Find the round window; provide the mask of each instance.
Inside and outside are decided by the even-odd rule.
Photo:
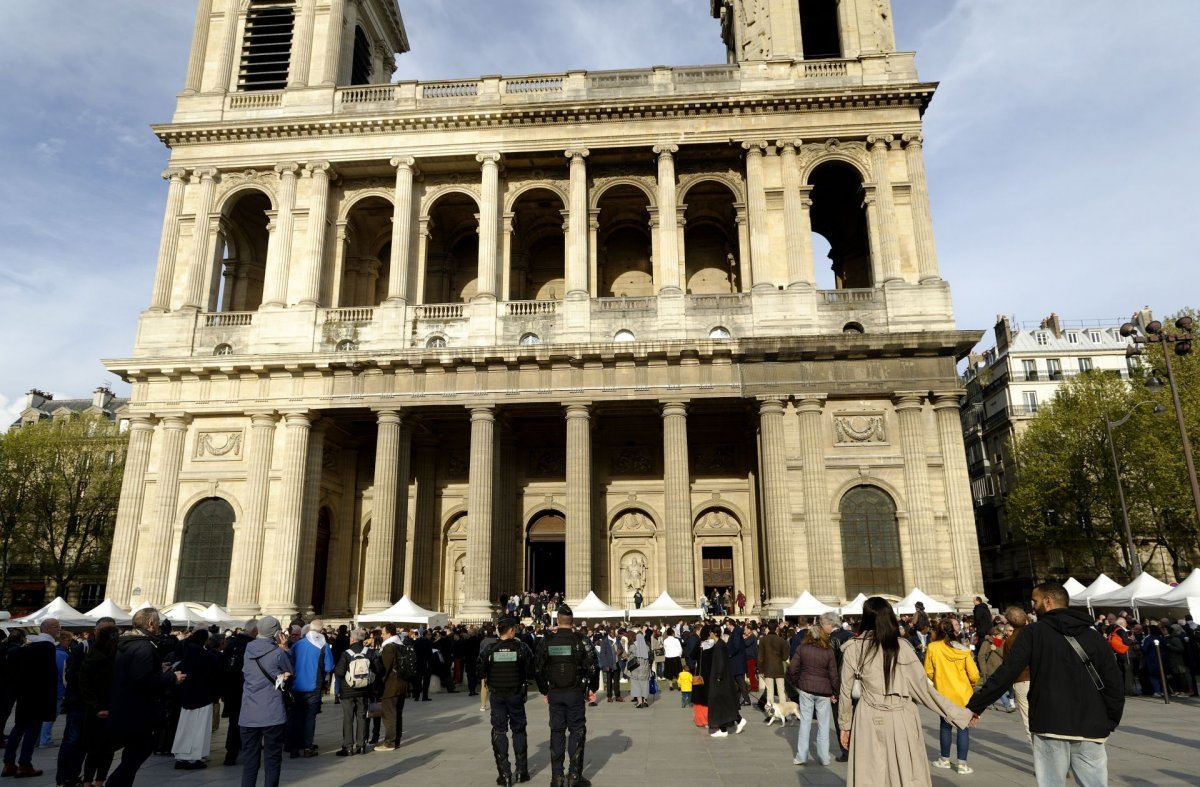
[[[353,352],[359,350],[359,345],[355,340],[345,339],[338,342],[336,346],[336,352]]]
[[[429,338],[426,343],[426,347],[432,349],[444,348],[447,347],[447,341],[446,337],[440,335],[436,335]]]
[[[523,346],[531,346],[540,345],[542,342],[539,336],[534,333],[526,333],[519,339],[519,344]]]
[[[214,356],[229,356],[234,354],[234,350],[231,344],[225,343],[220,343],[214,349]]]
[[[718,326],[711,329],[709,333],[709,338],[715,340],[723,340],[732,338],[731,332],[726,328],[722,326]]]
[[[616,332],[613,339],[614,342],[632,342],[636,341],[635,333],[627,329],[623,329]]]

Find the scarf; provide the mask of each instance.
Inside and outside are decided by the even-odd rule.
[[[708,650],[715,646],[716,640],[711,639],[707,639],[700,643],[701,650]]]
[[[326,640],[323,634],[319,631],[315,631],[309,630],[305,636],[308,641],[315,647],[322,650],[326,645]]]

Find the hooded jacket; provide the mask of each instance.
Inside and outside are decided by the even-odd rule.
[[[113,671],[109,723],[110,728],[118,740],[131,740],[156,729],[161,715],[161,707],[166,693],[176,682],[174,671],[163,669],[164,656],[160,652],[160,642],[158,638],[135,629],[119,638]]]
[[[924,662],[925,672],[939,693],[959,705],[965,707],[971,698],[974,686],[979,679],[979,671],[972,656],[971,650],[961,643],[939,640],[929,644]]]
[[[280,674],[292,672],[292,663],[288,654],[276,645],[272,639],[259,637],[246,646],[243,670],[244,682],[239,724],[244,727],[269,727],[286,724],[287,718],[282,693],[275,688],[275,680]]]
[[[295,674],[292,684],[292,690],[296,692],[310,692],[320,690],[325,676],[333,674],[335,666],[331,650],[322,633],[310,631],[292,648],[292,658],[294,662]]]
[[[1084,611],[1059,608],[1045,613],[1037,622],[1024,627],[1002,665],[968,703],[967,708],[980,715],[1008,689],[1027,666],[1030,672],[1029,709],[1029,730],[1034,735],[1104,739],[1120,724],[1124,704],[1123,681],[1112,650]],[[1097,689],[1083,664],[1064,636],[1074,636],[1095,667],[1104,685],[1102,690]]]

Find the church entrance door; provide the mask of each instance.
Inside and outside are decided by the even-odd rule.
[[[723,593],[728,589],[733,596],[734,575],[733,552],[733,547],[725,547],[716,546],[702,548],[702,565],[704,594],[711,599],[714,589],[719,593]]]
[[[530,526],[528,535],[525,586],[526,590],[557,592],[561,595],[565,592],[566,565],[565,518],[557,512],[546,512],[538,515]]]

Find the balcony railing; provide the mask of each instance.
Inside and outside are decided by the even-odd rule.
[[[880,291],[875,289],[863,288],[856,289],[824,290],[820,291],[825,303],[830,304],[865,303],[880,301]]]
[[[325,323],[349,323],[370,322],[374,320],[374,308],[368,307],[356,307],[354,308],[347,308],[331,309],[326,312],[325,319]]]
[[[232,327],[249,326],[253,323],[254,312],[221,312],[217,313],[207,313],[203,315],[203,326],[207,328],[222,327]]]
[[[510,316],[524,316],[553,315],[558,313],[560,301],[554,300],[537,300],[533,301],[514,301],[505,303],[505,315]]]
[[[657,299],[653,297],[624,297],[620,298],[602,298],[595,301],[598,310],[602,312],[624,312],[651,311],[655,309]]]
[[[464,304],[435,304],[433,305],[421,305],[414,307],[414,315],[417,320],[447,320],[460,319],[464,318]]]
[[[731,293],[729,294],[716,294],[690,295],[688,302],[691,309],[698,310],[726,310],[742,308],[749,305],[748,297],[741,293]]]

